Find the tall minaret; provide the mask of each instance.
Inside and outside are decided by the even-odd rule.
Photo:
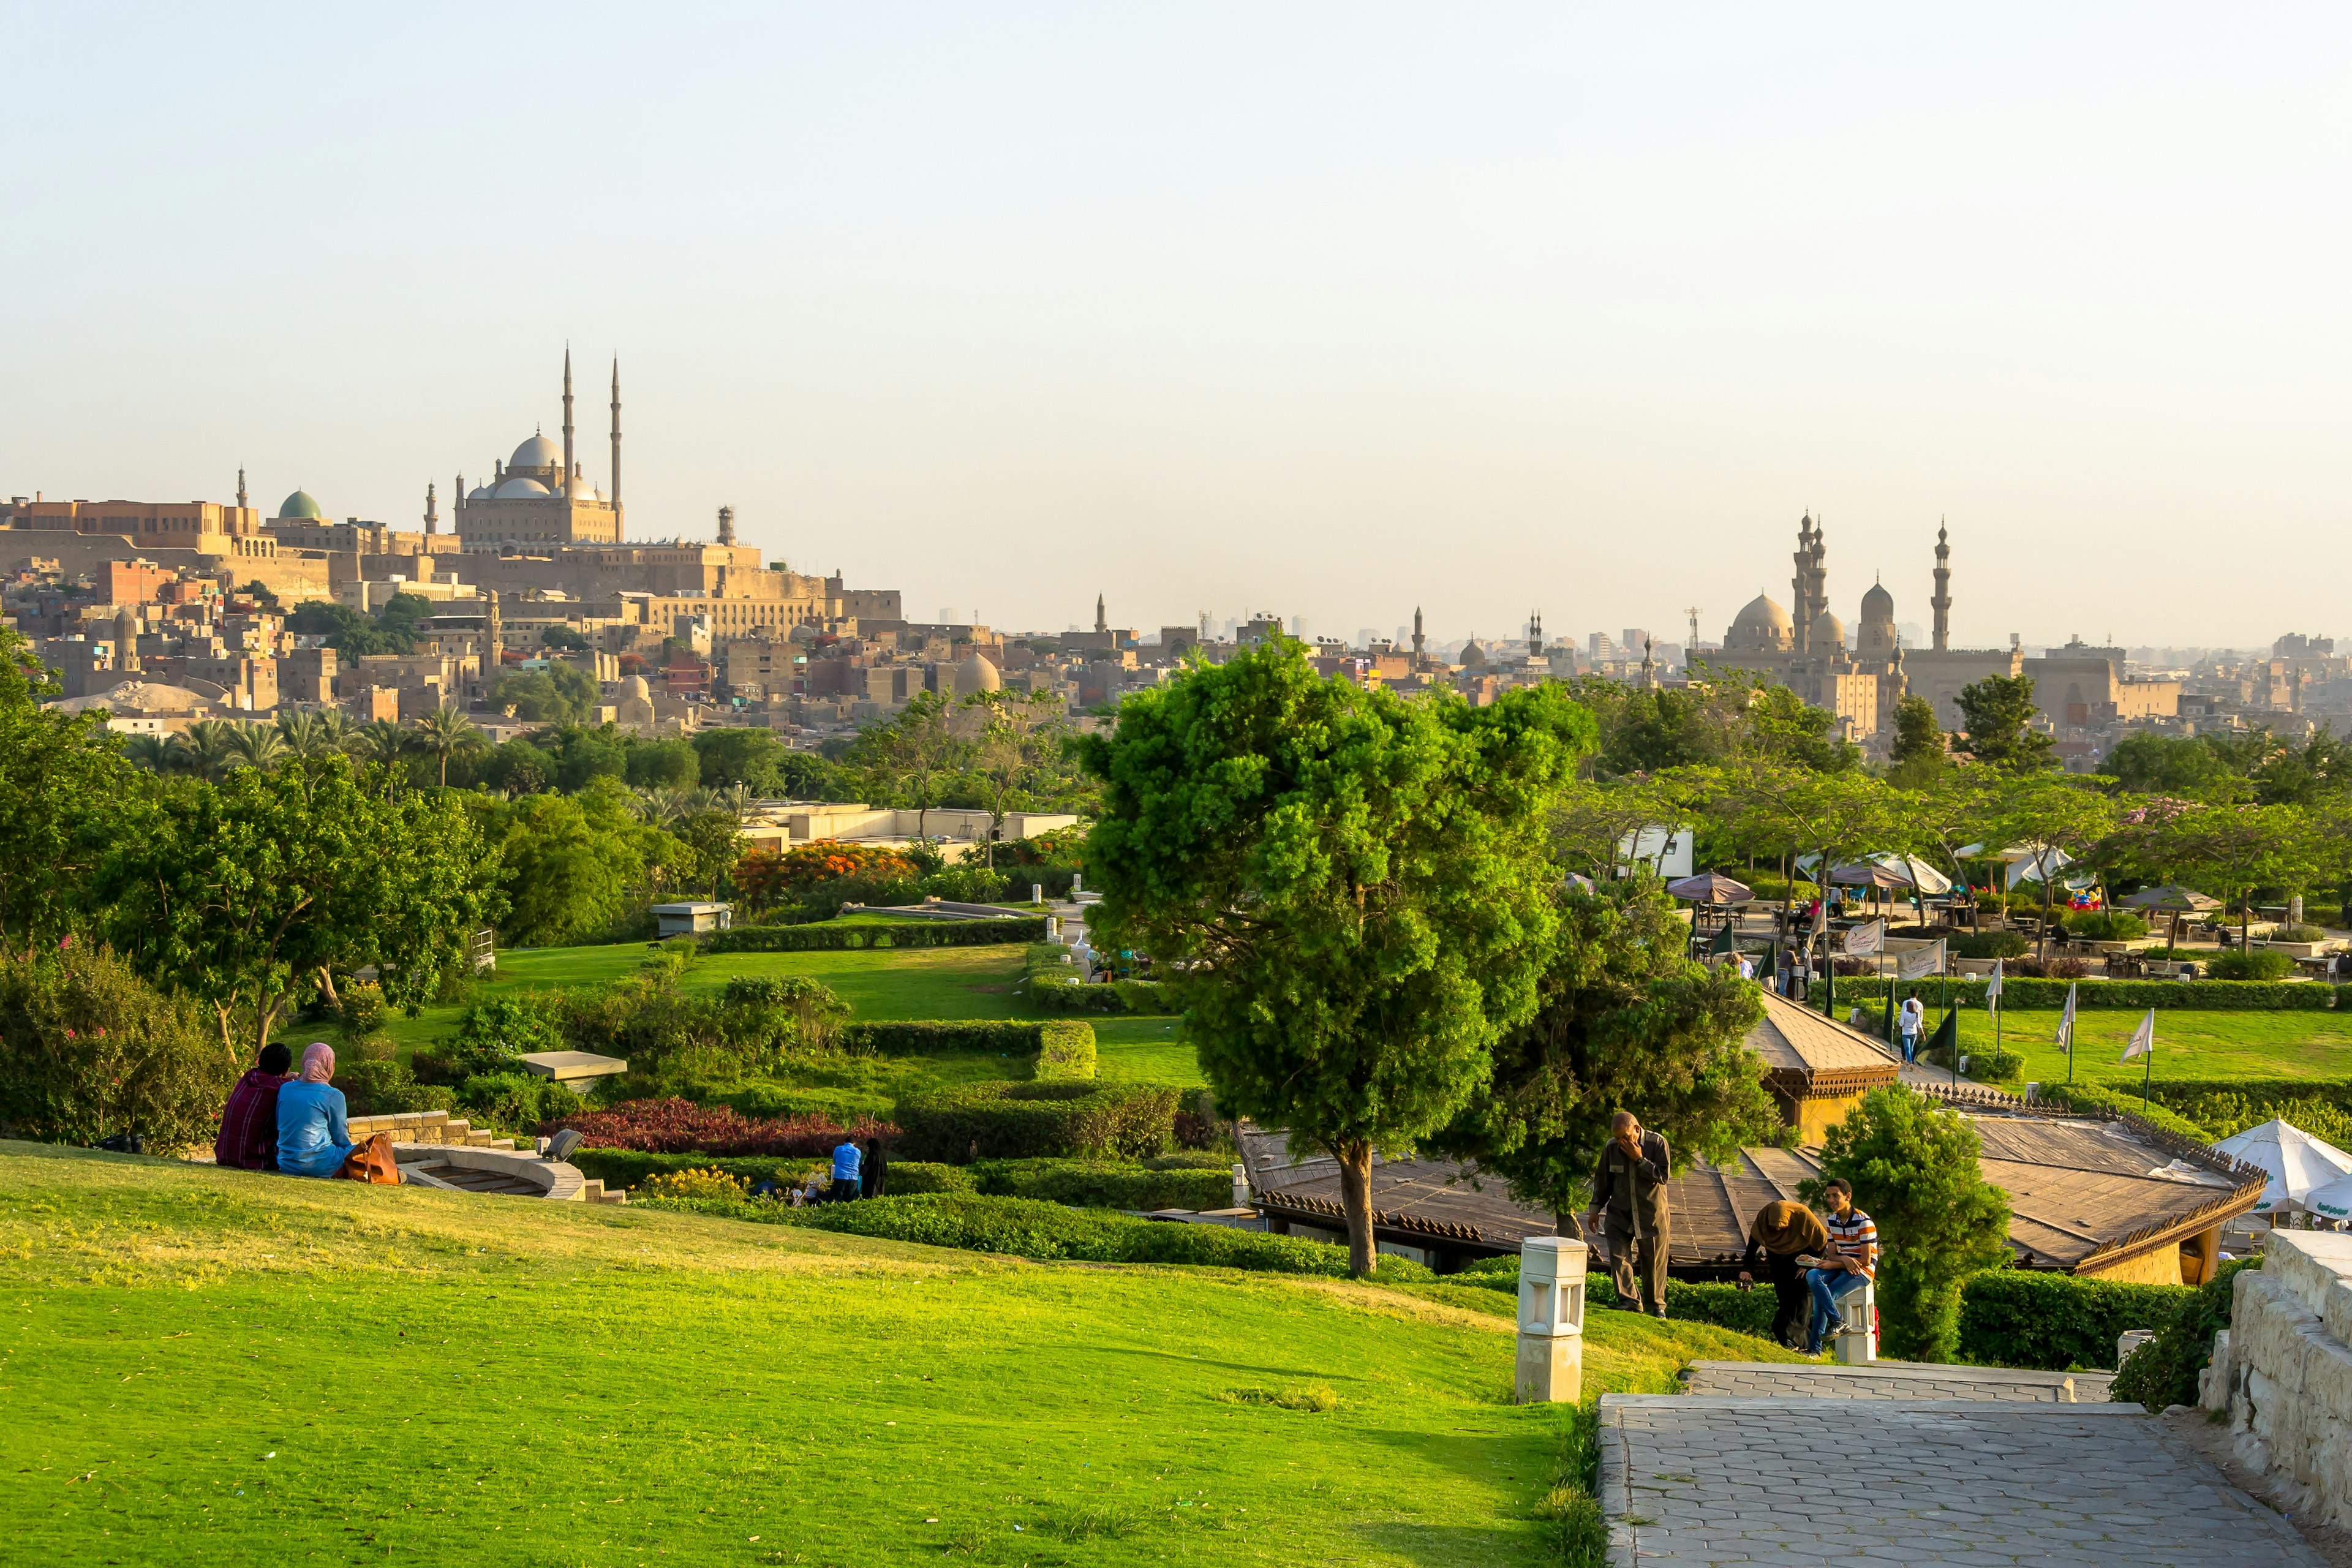
[[[718,512],[718,532],[717,542],[723,546],[732,546],[736,542],[734,524],[734,513],[731,506],[721,506]]]
[[[1104,596],[1098,593],[1097,603],[1095,622],[1095,630],[1097,634],[1103,634],[1108,631]]]
[[[564,355],[562,392],[563,423],[563,484],[558,487],[558,494],[569,488],[569,481],[575,472],[574,453],[573,395],[571,360],[568,344]]]
[[[460,534],[463,531],[462,515],[467,500],[467,492],[461,471],[454,476],[453,489],[453,521]]]
[[[433,481],[428,481],[427,502],[424,515],[425,530],[428,535],[438,533],[438,521],[435,487]]]
[[[245,469],[241,466],[237,472],[236,506],[240,509],[245,509],[248,505],[246,475]]]
[[[1801,654],[1809,651],[1810,629],[1816,615],[1811,605],[1811,573],[1812,533],[1812,522],[1809,510],[1801,520],[1799,541],[1793,558],[1795,574],[1792,580],[1792,616],[1794,635],[1794,651]]]
[[[1949,580],[1948,532],[1939,518],[1938,542],[1935,552],[1937,563],[1934,572],[1935,592],[1930,601],[1933,611],[1933,649],[1939,653],[1949,649],[1948,613],[1951,602],[1948,589]]]
[[[621,536],[621,453],[620,399],[616,355],[613,363],[611,399],[611,465],[609,499],[614,512],[615,541]]]
[[[1421,606],[1416,606],[1413,618],[1412,643],[1414,667],[1417,671],[1423,665],[1425,649],[1423,612]]]

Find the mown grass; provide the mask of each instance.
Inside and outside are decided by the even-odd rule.
[[[2156,1031],[2158,1051],[2152,1070],[2156,1079],[2308,1079],[2352,1076],[2352,1011],[2198,1011],[2158,1009]],[[2080,1010],[2076,1016],[2076,1079],[2137,1087],[2143,1066],[2118,1062],[2126,1044],[2146,1014],[2141,1010]],[[2006,1049],[2023,1055],[2025,1079],[2050,1082],[2067,1078],[2067,1057],[2053,1046],[2061,1014],[2056,1009],[2007,1011],[2000,1019],[2000,1038]],[[1981,1007],[1959,1010],[1959,1031],[1963,1052],[1987,1051],[1994,1043],[1994,1020]],[[1941,1012],[1930,1008],[1929,1026],[1940,1021]]]
[[[1564,1411],[1509,1405],[1513,1341],[1495,1292],[1442,1285],[1419,1291],[1200,1270],[1033,1264],[688,1215],[325,1183],[0,1143],[0,1518],[13,1561],[207,1563],[488,1560],[563,1564],[1185,1563],[1534,1564],[1548,1562],[1552,1538],[1538,1514],[1562,1445]],[[1587,1388],[1663,1387],[1682,1358],[1774,1352],[1727,1331],[1599,1313],[1591,1326]],[[1228,1400],[1233,1390],[1329,1389],[1328,1409]]]

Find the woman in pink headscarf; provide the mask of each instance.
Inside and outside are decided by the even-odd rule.
[[[278,1101],[278,1169],[287,1173],[320,1177],[339,1175],[352,1151],[344,1093],[332,1087],[336,1056],[329,1045],[316,1041],[304,1050],[299,1081],[288,1083],[280,1089]]]

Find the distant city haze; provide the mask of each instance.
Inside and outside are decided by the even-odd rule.
[[[1517,636],[1533,609],[1555,640],[1632,627],[1715,640],[1759,591],[1788,605],[1797,521],[1809,507],[1827,530],[1828,603],[1848,623],[1874,578],[1923,626],[1938,520],[1951,531],[1954,643],[2261,646],[2285,631],[2343,635],[2347,531],[2350,12],[2298,6],[1610,11],[1345,5],[372,8],[18,10],[0,25],[10,68],[0,186],[0,495],[226,500],[241,464],[265,512],[299,486],[329,514],[418,527],[427,482],[475,481],[540,426],[554,435],[565,344],[582,371],[586,475],[604,484],[602,388],[616,353],[624,384],[629,535],[711,538],[721,503],[766,555],[1016,628],[1090,625],[1098,591],[1116,626],[1280,614],[1321,635],[1391,634],[1423,605],[1433,640]]]

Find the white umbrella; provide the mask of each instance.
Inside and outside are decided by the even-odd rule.
[[[2215,1150],[2269,1173],[2271,1179],[2253,1212],[2269,1214],[2305,1205],[2317,1189],[2343,1184],[2338,1179],[2352,1174],[2352,1156],[2286,1122],[2275,1118],[2214,1144]]]
[[[2305,1200],[2305,1206],[2312,1212],[2328,1218],[2341,1220],[2352,1216],[2352,1174],[2347,1174],[2312,1191]]]

